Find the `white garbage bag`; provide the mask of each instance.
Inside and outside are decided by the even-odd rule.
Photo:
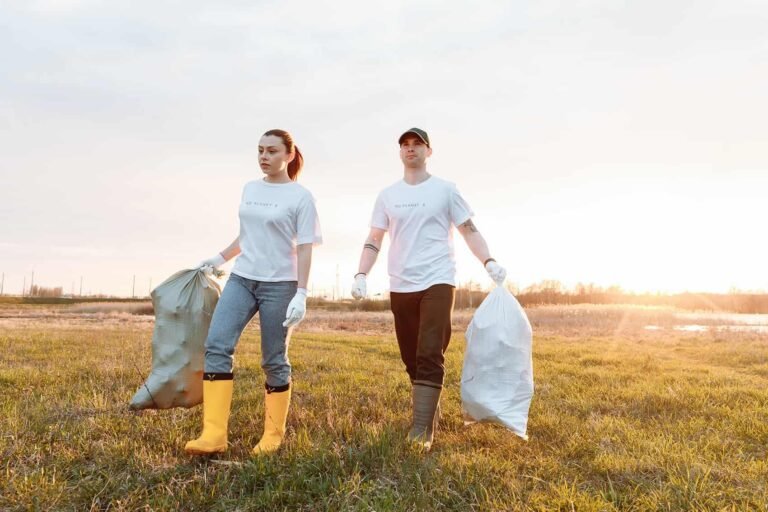
[[[165,409],[175,407],[192,407],[202,402],[202,395],[205,343],[212,315],[221,292],[219,285],[210,276],[210,270],[195,269],[177,272],[151,292],[155,316],[155,324],[152,342],[152,371],[144,384],[137,390],[130,403],[131,409]]]
[[[526,314],[514,296],[502,286],[497,286],[485,299],[477,309],[466,331],[466,348],[461,379],[462,411],[467,425],[478,421],[499,423],[524,439],[528,438],[526,433],[529,408],[534,391],[532,353],[532,330]]]

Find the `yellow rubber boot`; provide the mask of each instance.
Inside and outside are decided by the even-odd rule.
[[[233,390],[233,381],[230,374],[229,380],[204,380],[203,385],[203,432],[197,439],[187,442],[185,449],[186,453],[197,455],[204,455],[224,452],[227,448],[227,429]]]
[[[286,422],[291,396],[291,388],[289,384],[285,390],[278,391],[268,387],[265,393],[265,409],[264,432],[262,438],[252,452],[255,455],[268,454],[276,451],[281,444],[285,434],[286,426]]]

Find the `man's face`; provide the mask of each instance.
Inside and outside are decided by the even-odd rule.
[[[418,136],[408,134],[403,140],[400,146],[400,157],[405,167],[412,168],[419,168],[424,166],[426,160],[432,153],[432,149],[428,147]]]

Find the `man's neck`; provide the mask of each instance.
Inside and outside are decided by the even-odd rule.
[[[405,168],[403,180],[410,185],[415,185],[423,182],[427,180],[430,176],[426,169],[426,166],[419,168]]]

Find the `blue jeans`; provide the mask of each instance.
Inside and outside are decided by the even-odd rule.
[[[258,311],[261,331],[262,368],[266,375],[266,384],[271,387],[285,386],[291,382],[291,368],[287,354],[290,335],[290,330],[281,324],[285,321],[287,308],[297,289],[297,281],[270,282],[254,281],[231,273],[214,311],[205,345],[205,373],[231,373],[233,368],[234,350],[245,327]]]

